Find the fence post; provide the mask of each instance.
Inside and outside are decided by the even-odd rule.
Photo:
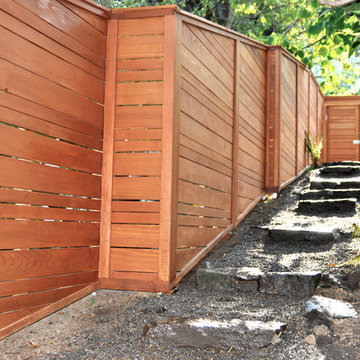
[[[265,174],[265,190],[269,192],[278,192],[280,187],[280,164],[281,160],[280,147],[280,140],[281,128],[280,119],[281,79],[281,48],[275,46],[269,48],[267,55],[267,84],[266,107],[266,151]]]
[[[299,160],[299,156],[298,152],[299,148],[299,108],[298,104],[299,102],[299,65],[300,64],[296,63],[296,112],[296,132],[295,139],[296,137],[295,150],[295,157],[296,161],[295,166],[295,175],[297,176],[299,172],[298,166]]]
[[[238,216],[238,205],[239,175],[238,165],[239,143],[239,82],[240,70],[239,66],[240,62],[240,42],[237,38],[234,42],[234,91],[233,98],[234,96],[233,107],[233,148],[232,175],[232,204],[231,208],[232,214],[232,224],[236,224]]]
[[[171,283],[175,280],[176,274],[176,247],[177,225],[177,205],[178,171],[179,123],[179,98],[180,74],[181,20],[174,15],[165,15],[165,21],[164,50],[163,101],[162,124],[162,153],[161,176],[160,219],[159,252],[159,281],[168,291]]]
[[[112,205],[112,199],[114,144],[115,101],[116,87],[116,71],[117,51],[118,19],[110,19],[108,25],[107,52],[106,77],[105,88],[104,119],[103,159],[102,174],[101,207],[99,265],[99,278],[109,278],[110,270],[110,248]]]
[[[311,79],[310,70],[308,70],[308,130],[307,132],[310,136],[311,126]],[[308,166],[310,163],[310,156],[308,153],[307,160]]]

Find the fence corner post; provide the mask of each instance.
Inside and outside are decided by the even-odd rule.
[[[178,166],[179,128],[179,103],[180,69],[181,21],[176,14],[165,16],[164,55],[163,109],[162,114],[162,152],[161,175],[160,218],[159,251],[159,282],[170,290],[171,283],[175,280],[176,274],[176,248],[177,226],[177,210]]]
[[[104,128],[103,151],[103,155],[101,201],[100,241],[99,258],[99,278],[109,278],[110,272],[110,248],[112,205],[112,191],[114,144],[115,101],[116,89],[116,71],[117,51],[118,19],[110,19],[108,23],[107,52],[106,77],[104,115]]]

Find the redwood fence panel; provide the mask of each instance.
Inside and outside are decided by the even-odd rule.
[[[93,291],[97,286],[102,154],[105,46],[107,20],[105,11],[101,17],[71,2],[50,0],[46,3],[37,1],[16,0],[1,2],[0,54],[1,58],[0,75],[1,88],[0,97],[1,114],[0,133],[0,338]]]
[[[167,292],[214,246],[239,223],[266,192],[277,192],[299,176],[310,163],[304,145],[304,130],[309,131],[319,138],[328,124],[325,119],[326,102],[315,79],[307,68],[279,46],[270,47],[180,10],[175,6],[106,10],[88,0],[49,0],[45,3],[28,0],[2,1],[0,49],[2,60],[0,68],[1,82],[0,102],[2,114],[0,126],[0,249],[0,338],[85,295],[97,288]]]
[[[324,106],[324,114],[323,118],[326,119],[326,155],[323,160],[330,161],[350,160],[360,161],[360,145],[352,142],[355,140],[360,141],[360,96],[344,97],[331,96],[325,97]]]

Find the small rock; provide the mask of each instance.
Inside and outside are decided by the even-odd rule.
[[[299,297],[310,296],[314,294],[317,285],[320,283],[321,273],[312,271],[313,272],[271,272],[267,273],[260,278],[260,285],[259,290],[265,293],[278,294],[282,295]]]
[[[360,288],[360,264],[356,266],[354,270],[349,273],[347,277],[347,281],[350,288],[354,290]]]
[[[309,321],[312,325],[324,325],[329,327],[331,324],[333,320],[332,316],[330,315],[326,309],[319,308],[317,309],[313,309],[304,315]]]
[[[310,312],[315,309],[321,309],[325,310],[331,317],[335,319],[344,318],[358,318],[358,315],[352,305],[346,302],[341,301],[321,296],[313,296],[310,300],[305,303],[305,308],[306,312]]]
[[[216,321],[205,319],[192,319],[174,318],[149,329],[148,334],[151,343],[158,343],[179,346],[208,347],[213,347],[225,349],[232,348],[239,350],[259,349],[269,345],[277,341],[283,331],[287,327],[284,323],[276,322],[246,321],[235,319],[228,321]]]
[[[330,274],[325,274],[322,278],[322,283],[321,287],[329,287],[333,285],[340,287],[342,286],[342,282],[340,278]],[[324,286],[324,285],[328,285],[329,286]]]
[[[309,335],[305,338],[305,342],[307,342],[307,343],[312,345],[316,345],[316,340],[314,335],[311,334]]]
[[[151,307],[147,307],[141,310],[144,314],[152,314],[154,315],[159,314],[157,315],[162,314],[167,311],[167,308],[163,307],[157,307],[149,308]]]
[[[327,327],[323,325],[317,325],[319,326],[315,326],[313,330],[315,335],[320,336],[330,336],[331,334],[331,332],[328,327]]]

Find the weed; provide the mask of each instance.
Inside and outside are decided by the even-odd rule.
[[[314,168],[318,166],[323,146],[324,136],[325,138],[325,133],[324,133],[319,141],[310,133],[310,136],[305,130],[305,143],[306,149],[309,153],[311,157],[312,163],[312,168]]]
[[[354,257],[347,261],[340,264],[338,265],[341,266],[353,265],[355,266],[359,264],[360,264],[360,250]],[[359,239],[360,241],[360,226],[356,224],[353,224],[354,229],[352,233],[352,238],[355,239]]]

